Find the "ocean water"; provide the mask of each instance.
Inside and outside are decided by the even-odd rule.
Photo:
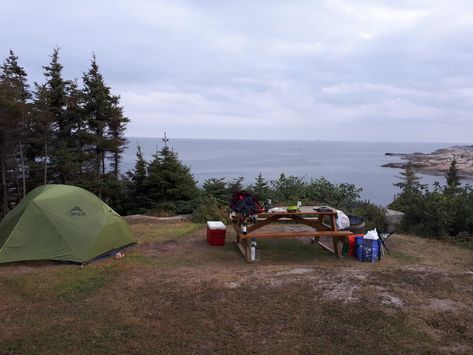
[[[419,152],[428,153],[437,149],[454,145],[447,143],[340,142],[330,141],[270,141],[236,140],[178,139],[171,139],[168,143],[179,156],[182,161],[191,168],[192,173],[200,185],[207,179],[213,177],[217,178],[224,177],[228,180],[242,176],[245,178],[244,184],[251,184],[260,171],[266,180],[276,179],[282,173],[303,177],[307,179],[324,177],[334,183],[351,183],[363,189],[361,197],[377,204],[386,206],[400,190],[392,184],[398,181],[399,169],[381,167],[383,163],[399,161],[399,157],[386,156],[385,152],[406,153]],[[146,138],[128,137],[129,143],[123,159],[122,172],[134,167],[136,156],[136,147],[139,142],[146,159],[150,159],[152,154],[162,147],[161,138]],[[444,185],[445,178],[441,176],[431,176],[421,175],[422,182],[430,185],[437,181]]]

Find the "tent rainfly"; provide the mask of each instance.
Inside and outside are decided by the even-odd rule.
[[[95,195],[81,188],[67,185],[44,185],[34,189],[11,211],[0,221],[0,263],[33,260],[51,260],[73,262],[82,264],[132,244],[137,243],[126,221],[117,213]]]

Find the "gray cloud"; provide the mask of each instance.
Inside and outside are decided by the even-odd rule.
[[[96,53],[106,80],[121,97],[130,120],[129,134],[136,136],[157,136],[165,130],[173,137],[214,137],[272,139],[284,138],[297,139],[434,141],[467,142],[473,129],[472,111],[473,107],[473,3],[469,1],[403,1],[334,0],[320,1],[242,1],[234,2],[210,1],[43,1],[0,2],[0,13],[5,14],[0,25],[0,47],[5,58],[10,47],[18,54],[33,80],[41,80],[41,66],[48,62],[48,56],[56,45],[60,46],[66,77],[78,77],[88,68],[91,51]]]

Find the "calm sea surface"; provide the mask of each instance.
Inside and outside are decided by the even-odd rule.
[[[228,180],[241,176],[245,177],[245,184],[251,184],[260,171],[267,180],[275,179],[282,173],[305,177],[306,179],[324,177],[335,183],[351,183],[363,189],[361,197],[381,205],[387,205],[400,190],[392,185],[397,179],[400,169],[382,168],[382,164],[399,160],[398,157],[385,156],[386,152],[406,153],[417,152],[427,153],[440,148],[454,145],[446,143],[396,143],[305,141],[256,141],[185,139],[172,139],[169,143],[182,161],[191,168],[193,174],[201,185],[205,179],[224,177]],[[150,159],[154,152],[162,147],[161,138],[143,138],[129,137],[129,144],[124,156],[122,167],[123,172],[134,167],[136,147],[139,142],[146,159]],[[442,184],[446,181],[442,176],[423,176],[423,183],[431,184],[437,180]]]

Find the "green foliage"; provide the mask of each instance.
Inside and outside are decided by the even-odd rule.
[[[203,188],[204,193],[213,196],[221,207],[223,206],[227,206],[231,197],[226,185],[225,178],[211,178],[204,181]]]
[[[305,198],[313,203],[327,205],[335,207],[341,210],[349,210],[354,207],[355,203],[360,197],[361,188],[357,188],[355,185],[346,183],[338,184],[333,184],[323,177],[318,179],[313,179],[305,186]]]
[[[226,209],[222,208],[218,200],[213,196],[209,194],[205,194],[199,201],[197,207],[193,213],[191,218],[193,222],[198,223],[204,223],[207,221],[223,221],[224,223],[228,223],[228,217]]]
[[[454,194],[459,191],[458,190],[458,189],[461,184],[459,173],[457,166],[457,161],[453,158],[450,165],[446,175],[446,183],[445,192],[450,194]]]
[[[137,150],[137,157],[135,168],[126,174],[128,179],[127,185],[128,195],[128,213],[142,213],[146,211],[160,215],[168,215],[190,213],[196,208],[197,204],[196,199],[199,195],[199,191],[196,186],[196,182],[190,172],[190,168],[184,165],[179,159],[177,154],[167,146],[168,139],[164,136],[164,144],[163,148],[154,154],[151,162],[146,162],[139,146]]]
[[[105,84],[94,55],[91,62],[91,68],[83,75],[81,88],[75,80],[68,80],[63,77],[63,66],[60,61],[59,48],[55,48],[52,53],[50,62],[44,66],[44,83],[35,83],[34,96],[29,90],[26,78],[26,73],[18,63],[18,59],[12,51],[0,68],[0,161],[2,205],[2,212],[7,213],[9,202],[18,202],[28,191],[42,184],[51,183],[63,183],[84,187],[97,194],[118,211],[121,206],[113,205],[123,199],[123,185],[120,180],[119,166],[126,141],[124,134],[128,120],[119,104],[119,97],[111,94],[111,89]]]
[[[303,198],[305,193],[305,183],[303,178],[297,177],[292,175],[286,176],[283,172],[279,178],[270,182],[272,191],[272,196],[275,201],[282,202],[295,201],[299,200]]]
[[[365,222],[366,230],[371,230],[375,228],[379,231],[383,232],[387,231],[388,224],[386,217],[386,210],[384,207],[378,206],[367,201],[360,202],[356,202],[354,208],[349,213],[364,218]]]
[[[435,183],[432,192],[426,189],[418,190],[413,193],[407,194],[405,190],[389,205],[389,208],[400,210],[405,213],[402,223],[403,230],[419,235],[429,237],[443,237],[448,236],[452,237],[461,236],[460,239],[466,239],[473,234],[473,189],[469,186],[460,187],[458,176],[456,171],[456,163],[452,163],[447,176],[447,182],[451,184],[443,187],[438,183]]]
[[[263,177],[261,171],[255,179],[255,183],[254,184],[249,186],[249,189],[255,196],[259,201],[264,201],[269,198],[271,197],[271,191],[268,183]]]
[[[234,195],[234,194],[242,191],[243,189],[244,191],[243,180],[244,182],[244,177],[239,177],[230,181],[227,186],[227,190],[230,197]]]

